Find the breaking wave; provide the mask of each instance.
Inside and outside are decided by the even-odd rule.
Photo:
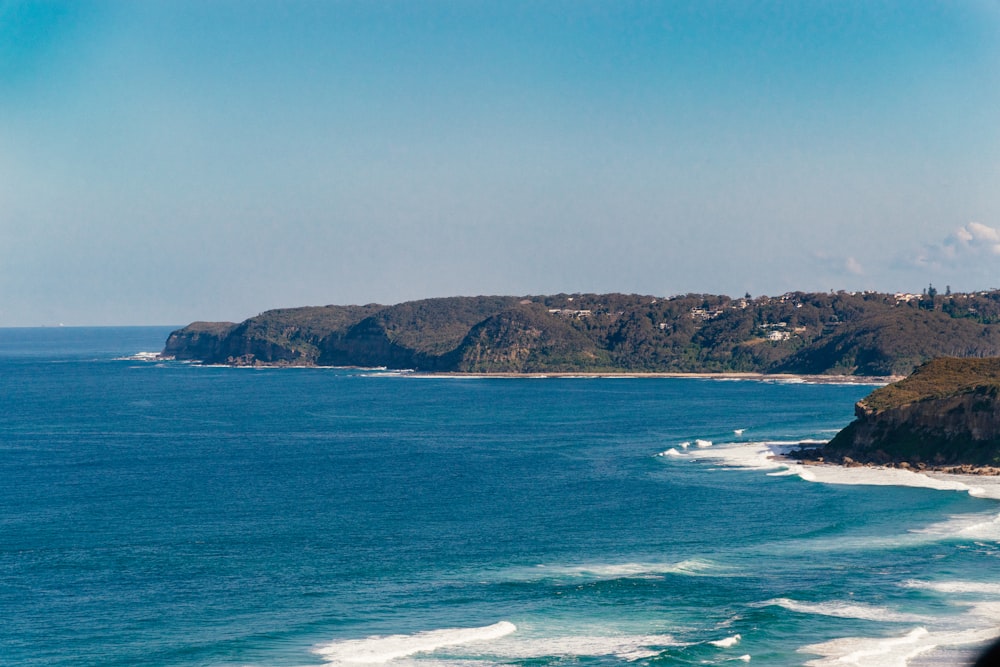
[[[856,603],[848,603],[839,601],[814,603],[798,601],[786,598],[776,598],[762,603],[761,606],[775,605],[793,612],[834,617],[886,622],[913,623],[922,623],[935,620],[930,617],[916,614],[898,612],[881,607]]]
[[[379,664],[420,653],[429,653],[445,647],[495,640],[515,632],[517,626],[507,621],[502,621],[488,626],[469,628],[452,628],[427,631],[407,635],[403,634],[383,636],[373,636],[362,639],[336,641],[313,649],[315,653],[331,664]]]
[[[975,645],[986,642],[993,638],[995,630],[989,628],[955,631],[929,632],[925,627],[918,627],[901,636],[877,637],[845,637],[803,647],[798,652],[822,656],[817,659],[807,661],[805,665],[809,667],[853,666],[858,667],[906,667],[912,659],[940,648]]]
[[[928,590],[949,594],[971,594],[1000,596],[1000,583],[992,582],[962,581],[939,581],[935,582],[915,580],[908,580],[901,585],[905,587]]]
[[[803,441],[764,441],[748,443],[729,443],[707,449],[680,451],[675,448],[669,449],[659,455],[694,460],[711,461],[718,465],[769,471],[772,476],[796,475],[806,481],[838,485],[901,486],[947,491],[965,492],[975,497],[1000,499],[1000,478],[983,476],[919,472],[902,469],[864,466],[848,467],[833,465],[807,465],[782,457],[790,450],[800,445]],[[809,441],[805,444],[820,444]]]
[[[737,634],[723,639],[711,641],[707,642],[714,646],[721,648],[728,648],[734,646],[740,642],[741,638],[741,634]]]
[[[331,665],[377,665],[404,658],[420,658],[420,664],[449,665],[495,664],[519,660],[613,656],[626,662],[654,657],[668,648],[681,645],[672,636],[663,634],[615,635],[586,634],[538,637],[515,635],[516,627],[512,622],[503,621],[492,625],[475,628],[449,628],[404,635],[373,636],[362,639],[336,641],[317,648],[313,651]]]
[[[502,579],[507,581],[526,582],[549,580],[580,580],[599,581],[623,579],[659,578],[668,575],[695,576],[711,576],[724,573],[724,567],[705,559],[689,559],[673,563],[655,563],[637,562],[615,563],[589,563],[570,565],[538,565],[533,567],[515,568],[503,572]]]

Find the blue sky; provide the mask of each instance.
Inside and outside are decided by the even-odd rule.
[[[193,320],[239,320],[276,306],[400,301],[434,296],[574,292],[777,294],[791,290],[865,289],[919,291],[929,283],[962,291],[1000,287],[1000,4],[995,1],[628,2],[226,1],[74,2],[0,2],[0,326],[71,324],[183,324]]]

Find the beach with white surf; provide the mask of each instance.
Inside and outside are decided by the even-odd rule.
[[[1000,636],[1000,587],[990,578],[973,580],[899,581],[899,587],[940,594],[953,613],[928,615],[896,609],[842,601],[808,603],[782,598],[762,602],[762,606],[775,605],[797,613],[912,625],[911,629],[893,635],[845,637],[801,647],[802,653],[823,656],[804,663],[811,666],[844,665],[899,667],[910,665],[955,664],[950,660],[969,660],[975,648]],[[894,535],[858,539],[852,548],[864,549],[878,548],[893,549],[930,541],[955,542],[955,548],[995,545],[1000,539],[1000,478],[993,476],[951,474],[932,471],[921,472],[881,466],[847,466],[800,463],[786,456],[792,449],[819,444],[823,441],[764,441],[756,442],[732,442],[691,450],[688,442],[681,442],[656,456],[698,463],[759,471],[768,476],[795,476],[809,483],[866,487],[907,487],[964,494],[985,500],[983,511],[959,515]],[[792,545],[806,551],[824,549],[822,543]],[[850,540],[840,539],[831,549],[851,548]]]
[[[641,664],[722,664],[755,661],[739,628],[750,627],[749,636],[761,635],[761,618],[767,619],[769,632],[793,619],[796,627],[837,624],[870,631],[800,644],[798,664],[814,667],[849,665],[869,667],[911,667],[959,664],[996,636],[1000,617],[1000,586],[988,580],[903,580],[890,582],[895,591],[881,590],[872,595],[846,590],[825,599],[774,597],[730,606],[730,616],[708,624],[693,622],[691,608],[669,621],[629,623],[620,618],[571,622],[561,619],[524,617],[474,629],[451,628],[398,636],[373,636],[336,642],[315,649],[330,664],[386,663],[456,667],[586,658]],[[831,568],[831,555],[840,552],[864,555],[874,550],[889,554],[933,545],[965,551],[1000,542],[999,487],[979,476],[925,474],[890,468],[806,465],[782,456],[802,441],[722,442],[693,437],[655,455],[676,465],[693,465],[703,474],[725,476],[728,470],[749,470],[768,478],[796,478],[806,483],[852,487],[898,487],[963,494],[984,500],[983,510],[911,527],[893,534],[808,536],[751,546],[716,549],[712,559],[695,558],[672,562],[661,561],[563,564],[547,563],[466,575],[490,586],[548,586],[554,596],[639,585],[643,582],[676,583],[677,579],[732,580],[753,577],[746,564],[752,561],[801,568],[800,558],[814,559],[813,569]],[[757,661],[767,664],[767,650],[758,652]]]

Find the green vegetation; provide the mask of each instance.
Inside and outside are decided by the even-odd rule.
[[[963,394],[974,393],[995,396],[1000,389],[1000,358],[980,359],[939,358],[920,366],[907,378],[876,390],[860,403],[868,410],[878,412],[901,407],[922,401],[940,399]]]
[[[842,430],[829,443],[813,454],[832,461],[886,464],[905,464],[918,467],[977,466],[998,467],[1000,460],[1000,359],[973,359],[939,358],[922,365],[905,379],[877,390],[856,405],[857,419]]]
[[[666,298],[621,294],[568,294],[516,297],[479,296],[421,300],[394,305],[334,306],[271,310],[240,323],[195,323],[170,335],[164,353],[208,363],[383,366],[431,371],[495,372],[745,372],[868,375],[903,375],[925,361],[940,356],[981,357],[1000,355],[1000,291],[942,295],[932,288],[917,296],[873,293],[789,293],[778,297],[734,298],[719,295],[689,294]]]

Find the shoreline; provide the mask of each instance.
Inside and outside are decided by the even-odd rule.
[[[149,361],[175,361],[204,366],[238,368],[303,368],[349,370],[372,372],[400,373],[415,377],[454,378],[592,378],[609,379],[638,378],[707,379],[737,381],[764,381],[817,384],[839,384],[886,385],[901,380],[906,376],[870,376],[745,372],[712,372],[606,371],[468,372],[452,371],[423,371],[412,369],[396,369],[384,367],[346,366],[327,366],[312,364],[274,363],[235,364],[231,363],[207,364],[198,360],[177,360],[174,356],[157,353],[140,352],[122,359]]]
[[[634,378],[640,379],[651,378],[698,379],[787,382],[791,383],[885,385],[901,380],[904,376],[859,376],[841,375],[783,374],[772,374],[752,372],[631,372],[572,372],[560,371],[476,373],[470,372],[432,372],[408,371],[410,375],[422,377],[502,378],[594,378],[611,379]]]
[[[797,452],[818,451],[815,442],[803,441],[792,447],[799,447],[785,452],[772,451],[771,458],[777,461],[785,461],[807,466],[816,466],[835,467],[847,469],[854,468],[865,468],[877,470],[899,470],[919,474],[937,473],[941,474],[995,477],[1000,476],[1000,467],[966,464],[928,465],[923,463],[913,464],[904,461],[900,462],[878,463],[856,461],[847,457],[842,462],[827,460],[821,456],[814,458],[800,458],[792,455]]]

